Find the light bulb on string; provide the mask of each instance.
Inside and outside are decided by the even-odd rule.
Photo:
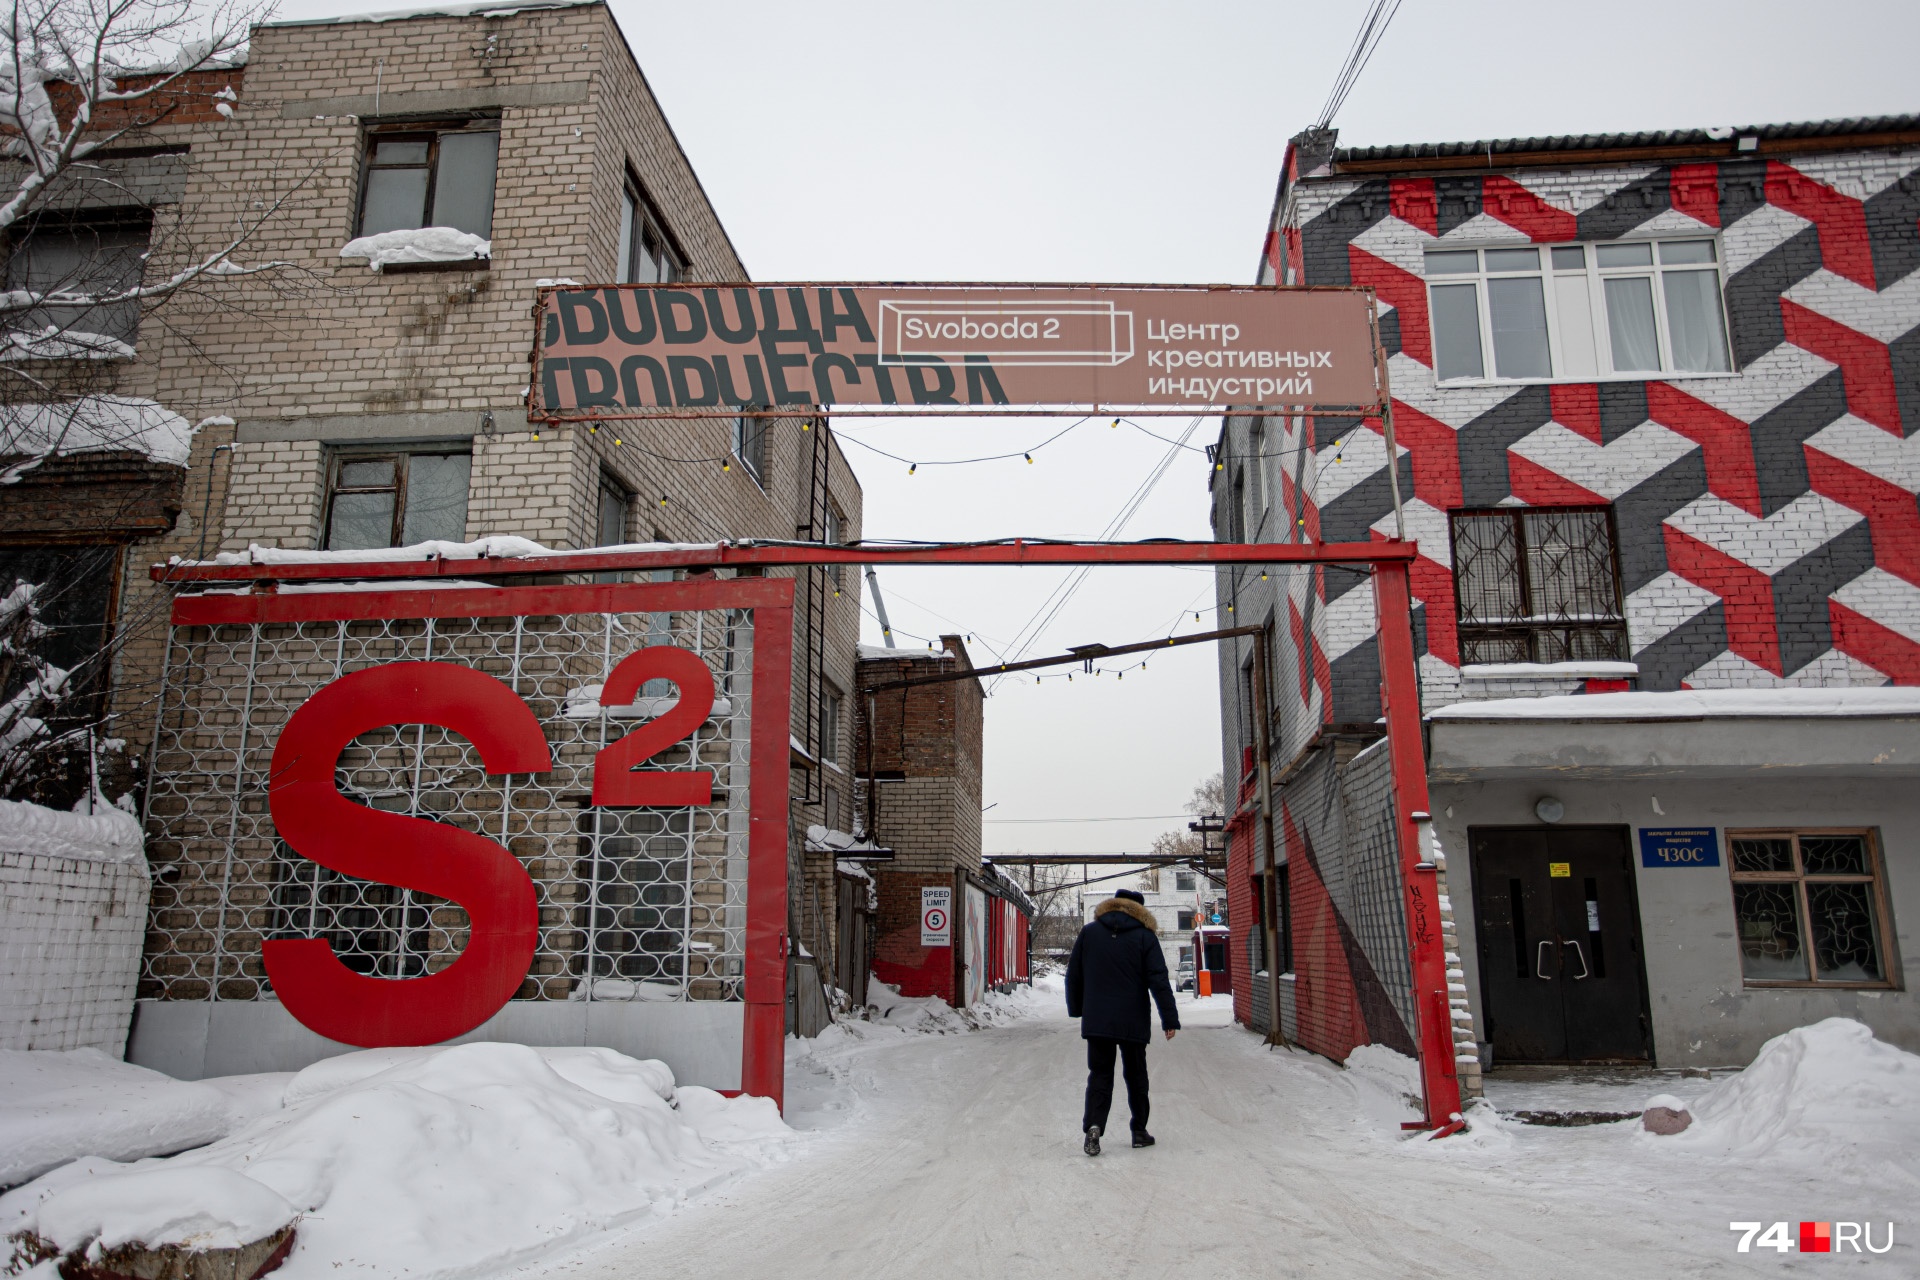
[[[668,495],[662,494],[660,498],[660,507],[665,508],[668,504]]]
[[[917,472],[917,463],[912,463],[909,468],[909,475],[911,476]]]
[[[1033,460],[1030,453],[1023,453],[1023,457],[1028,464],[1032,466]]]
[[[622,439],[616,436],[614,440],[615,445],[618,446],[624,445]]]

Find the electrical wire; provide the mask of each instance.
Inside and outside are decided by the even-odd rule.
[[[1028,653],[1048,626],[1083,585],[1094,566],[1082,566],[1067,577],[1042,603],[1031,620],[1018,631],[1009,647],[1012,661],[1018,661]],[[1149,474],[1098,537],[1101,541],[1109,540],[1120,531],[1139,509],[1170,468],[1185,443],[1200,426],[1203,416],[1195,416],[1179,439]],[[989,690],[1000,682],[996,678]]]
[[[1000,461],[1020,457],[1031,463],[1033,454],[1055,442],[1092,419],[1088,416],[1079,419],[1035,445],[1006,453],[970,458],[923,461],[898,455],[841,432],[840,437],[844,443],[851,443],[878,455],[909,466],[911,470],[919,467],[951,466]]]
[[[1370,0],[1368,8],[1314,127],[1317,131],[1329,128],[1382,40],[1403,0]]]

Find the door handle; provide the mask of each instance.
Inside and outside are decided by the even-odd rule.
[[[1536,977],[1545,980],[1551,980],[1552,975],[1546,972],[1546,958],[1547,948],[1553,944],[1553,940],[1541,940],[1538,945],[1536,956]]]
[[[1582,968],[1581,972],[1574,977],[1576,981],[1589,977],[1591,971],[1585,958],[1583,949],[1577,941],[1568,941],[1562,945],[1573,948],[1580,961]]]

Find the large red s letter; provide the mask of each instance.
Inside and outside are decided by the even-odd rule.
[[[523,866],[499,843],[447,824],[373,809],[347,800],[336,790],[335,771],[340,754],[355,737],[386,725],[423,723],[444,726],[473,742],[488,774],[547,771],[552,767],[550,751],[535,715],[507,685],[477,670],[438,662],[398,662],[354,672],[320,689],[291,716],[273,752],[269,804],[276,830],[300,854],[335,871],[454,900],[467,911],[472,926],[468,944],[453,965],[436,973],[409,979],[377,979],[348,970],[323,939],[279,939],[263,943],[263,961],[278,998],[299,1022],[328,1038],[365,1048],[439,1043],[476,1028],[501,1008],[524,980],[537,945],[538,919],[535,889]]]

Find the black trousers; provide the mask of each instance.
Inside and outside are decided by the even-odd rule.
[[[1090,1037],[1086,1041],[1089,1072],[1081,1131],[1098,1124],[1105,1133],[1113,1095],[1116,1050],[1121,1060],[1133,1132],[1146,1131],[1149,1114],[1149,1085],[1145,1044]]]

